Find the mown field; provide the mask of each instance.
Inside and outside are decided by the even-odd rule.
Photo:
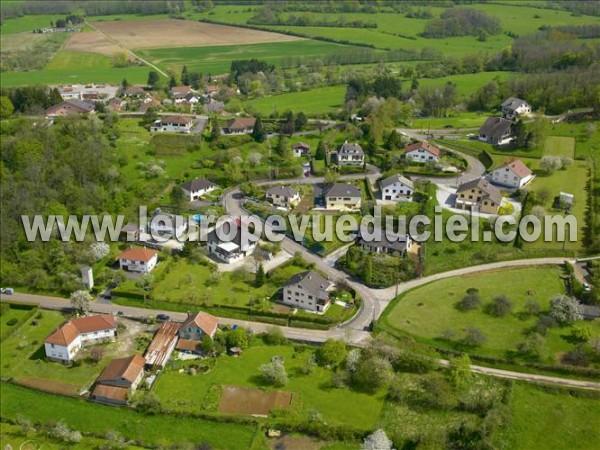
[[[549,266],[506,269],[471,274],[433,282],[405,293],[384,314],[383,321],[388,325],[437,346],[446,347],[456,347],[478,354],[505,358],[511,355],[525,338],[525,331],[534,326],[536,322],[536,317],[524,318],[518,314],[529,300],[537,301],[543,311],[549,310],[549,301],[553,295],[565,292],[564,282],[560,278],[561,272],[560,268]],[[560,353],[571,349],[572,345],[568,339],[570,326],[549,329],[546,338],[547,353],[543,361],[553,363]],[[506,295],[513,303],[513,313],[501,318],[485,313],[485,305],[498,295]],[[479,348],[462,348],[457,342],[467,327],[476,327],[484,333],[486,340]],[[463,298],[469,288],[478,288],[482,303],[479,308],[469,311],[460,311],[454,305]],[[592,322],[593,334],[600,335],[600,322]],[[456,341],[450,341],[443,336],[452,330]]]
[[[276,112],[281,114],[287,110],[291,110],[297,112],[301,111],[309,115],[314,115],[330,113],[336,113],[343,105],[343,101],[346,88],[343,86],[328,86],[326,87],[313,89],[306,91],[290,93],[279,95],[254,99],[244,102],[244,108],[256,111],[264,117]]]

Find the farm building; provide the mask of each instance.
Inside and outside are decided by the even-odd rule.
[[[148,347],[144,356],[146,363],[146,367],[149,369],[164,368],[171,356],[176,346],[180,324],[170,321],[166,321],[160,325]]]
[[[116,324],[113,316],[107,315],[95,315],[71,319],[64,323],[46,338],[44,342],[45,354],[48,359],[67,363],[72,361],[80,349],[87,343],[96,343],[108,340],[113,340],[116,335]]]
[[[139,355],[132,355],[132,356],[113,360],[109,364],[102,372],[96,381],[95,386],[90,396],[91,401],[113,405],[125,405],[128,395],[134,392],[143,378],[144,374],[145,359]]]
[[[131,247],[119,255],[118,260],[120,269],[132,272],[148,273],[153,270],[157,263],[158,259],[158,252],[155,250],[138,247]]]

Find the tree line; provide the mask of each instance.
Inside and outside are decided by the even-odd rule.
[[[438,19],[434,19],[428,22],[422,36],[430,38],[442,38],[456,36],[465,36],[469,35],[478,36],[484,36],[484,34],[499,34],[501,31],[500,23],[498,19],[483,12],[467,8],[450,8],[445,10]]]
[[[281,16],[267,6],[257,9],[255,15],[246,21],[249,24],[272,25],[303,26],[332,27],[355,28],[378,28],[377,22],[368,22],[361,20],[349,20],[341,16],[334,19],[318,19],[313,16],[307,14],[301,15],[292,14],[285,18]]]

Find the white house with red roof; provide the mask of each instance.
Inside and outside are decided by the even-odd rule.
[[[118,258],[119,262],[119,267],[127,271],[134,272],[148,273],[156,266],[158,259],[158,252],[152,249],[137,247],[131,247],[123,252]]]
[[[441,155],[441,150],[437,147],[430,144],[426,141],[423,141],[411,144],[405,147],[403,154],[405,158],[411,161],[424,163],[429,162],[439,162]]]
[[[521,188],[531,181],[534,177],[533,173],[520,159],[515,159],[507,162],[490,173],[490,181],[494,184],[511,188]]]
[[[114,317],[110,315],[96,315],[72,319],[64,323],[46,338],[44,342],[45,352],[47,358],[62,362],[71,362],[75,357],[79,350],[87,343],[114,339],[116,335],[116,326]]]
[[[179,335],[181,339],[200,341],[206,336],[213,338],[217,330],[218,324],[218,318],[204,312],[199,312],[195,313],[189,313],[187,319],[182,324],[179,329]]]

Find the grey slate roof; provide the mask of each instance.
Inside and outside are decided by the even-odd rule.
[[[388,186],[392,185],[398,181],[412,189],[414,188],[414,185],[412,181],[405,177],[399,174],[395,174],[381,181],[380,184],[381,189],[383,189],[387,187]]]
[[[201,190],[205,190],[209,188],[216,187],[217,185],[209,180],[205,178],[200,178],[184,183],[181,187],[186,190],[191,192]]]
[[[527,102],[521,99],[513,97],[509,98],[503,102],[501,106],[504,108],[509,108],[513,110],[514,110],[522,106],[527,104]]]
[[[82,110],[89,112],[93,111],[95,108],[95,104],[82,100],[74,99],[70,99],[72,100],[67,100],[63,102],[74,106]]]
[[[293,197],[297,195],[298,191],[290,187],[281,185],[279,186],[274,186],[268,189],[266,192],[267,195],[278,195],[286,197]]]
[[[360,189],[355,186],[351,184],[336,183],[331,186],[331,188],[327,191],[326,196],[343,197],[362,197],[362,193]]]
[[[479,178],[463,183],[457,188],[457,192],[460,192],[464,190],[479,189],[483,192],[488,196],[490,200],[499,205],[501,204],[502,196],[499,190],[489,182],[483,178]]]
[[[353,143],[345,142],[340,148],[338,151],[338,154],[357,155],[364,155],[364,152],[361,146],[357,143]]]
[[[403,253],[407,250],[408,243],[410,238],[406,235],[401,235],[395,236],[391,239],[388,238],[385,231],[381,230],[381,239],[368,241],[364,240],[362,236],[358,236],[358,241],[360,245],[367,245],[373,247],[381,247],[387,249],[391,249]]]
[[[499,117],[489,117],[479,130],[479,133],[485,135],[489,137],[493,137],[498,138],[506,134],[507,131],[512,127],[513,123],[512,121]]]
[[[285,285],[285,287],[296,285],[301,285],[301,288],[309,293],[319,299],[328,297],[327,290],[330,287],[331,283],[317,272],[310,270],[312,271],[303,272],[292,276]]]

